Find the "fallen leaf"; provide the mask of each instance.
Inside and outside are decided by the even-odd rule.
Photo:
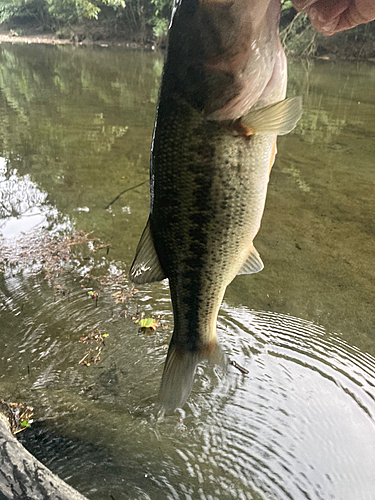
[[[139,326],[142,328],[151,328],[154,330],[156,330],[156,328],[158,325],[157,321],[154,320],[156,319],[150,318],[144,318],[139,321]]]

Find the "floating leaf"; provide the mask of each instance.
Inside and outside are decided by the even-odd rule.
[[[150,328],[154,330],[156,330],[156,329],[158,325],[157,321],[156,321],[152,318],[144,318],[139,321],[139,326],[142,328]]]
[[[105,338],[109,336],[109,334],[105,334],[107,333],[101,335],[103,336],[101,337]]]
[[[94,292],[93,291],[89,291],[86,293],[90,296],[93,296],[94,294]]]

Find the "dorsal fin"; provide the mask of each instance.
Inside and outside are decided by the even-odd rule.
[[[161,281],[167,277],[161,267],[154,245],[150,229],[150,218],[149,218],[145,228],[138,244],[135,257],[129,273],[129,279],[133,282],[138,284],[151,283],[149,282]]]

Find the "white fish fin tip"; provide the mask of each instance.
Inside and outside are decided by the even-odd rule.
[[[129,279],[136,284],[143,284],[162,280],[167,277],[161,267],[154,245],[150,229],[150,219],[149,219],[143,232],[136,250],[136,254],[129,273]]]
[[[248,256],[237,274],[239,275],[246,274],[252,274],[257,273],[263,270],[264,266],[264,265],[258,252],[253,245]]]

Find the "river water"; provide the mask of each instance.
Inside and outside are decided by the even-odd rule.
[[[158,420],[157,393],[173,322],[167,282],[132,288],[126,277],[140,234],[147,219],[149,203],[148,184],[149,154],[163,55],[122,49],[1,44],[0,57],[0,396],[9,401],[23,401],[35,408],[34,423],[19,439],[48,467],[92,500],[134,499],[373,500],[375,488],[375,224],[375,65],[317,61],[289,63],[289,95],[304,95],[304,114],[294,133],[279,139],[262,226],[255,244],[266,266],[258,275],[237,277],[228,288],[218,319],[218,336],[227,355],[250,372],[244,375],[230,365],[227,375],[213,366],[200,365],[191,397],[185,407]],[[50,235],[60,240],[78,230],[102,241],[70,246],[71,257],[58,272],[47,260],[58,254],[56,248],[37,256]],[[154,334],[141,332],[136,320],[145,315],[161,322]],[[103,335],[104,343],[85,344],[78,340],[96,330]],[[98,363],[79,364],[91,347],[96,355],[102,347]],[[142,184],[114,200],[123,190]]]

